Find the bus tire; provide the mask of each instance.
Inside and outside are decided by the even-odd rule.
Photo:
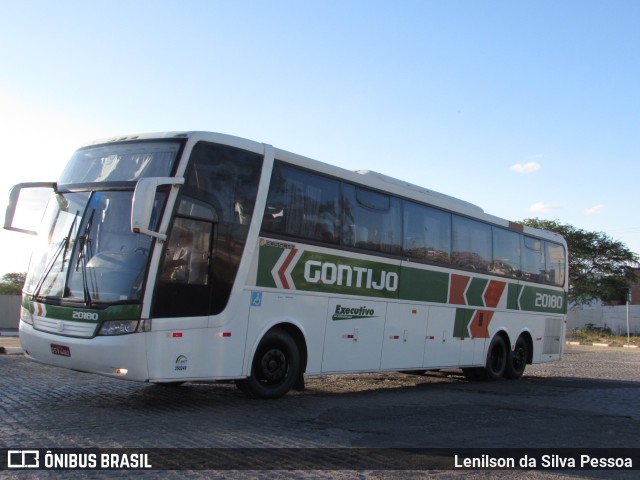
[[[278,398],[284,395],[293,388],[299,378],[300,370],[300,354],[298,346],[292,337],[282,329],[275,328],[266,333],[259,345],[253,358],[250,376],[246,379],[237,381],[238,388],[250,398],[271,399]]]
[[[521,378],[525,370],[529,354],[529,346],[526,338],[521,334],[516,341],[513,351],[509,350],[509,354],[505,371],[505,377],[509,379],[517,379]]]
[[[495,335],[491,342],[488,349],[485,369],[486,379],[492,381],[502,378],[505,373],[507,365],[507,360],[509,355],[507,346],[502,336],[500,335]]]

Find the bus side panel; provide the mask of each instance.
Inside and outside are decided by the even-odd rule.
[[[454,330],[456,319],[456,308],[432,306],[429,309],[423,365],[424,368],[455,367],[459,365],[462,343],[459,338],[454,337]]]
[[[322,373],[343,372],[372,371],[380,369],[383,338],[387,306],[386,302],[372,301],[368,299],[346,298],[331,298],[329,302],[329,311],[327,315],[327,326],[324,341],[325,346],[322,364]]]
[[[153,332],[147,333],[148,362],[151,381],[168,381],[209,380],[238,378],[242,375],[243,349],[245,338],[244,322],[238,322],[235,330],[231,324],[213,328],[207,327],[208,317],[181,320],[183,325],[176,323],[175,319],[153,319]]]
[[[396,369],[418,369],[422,367],[425,348],[428,315],[429,307],[421,305],[405,304],[388,304],[383,341],[381,369],[385,370]]]
[[[246,344],[244,352],[245,358],[244,374],[249,375],[253,356],[259,342],[266,332],[275,325],[284,323],[293,325],[300,329],[305,339],[307,354],[307,363],[305,373],[310,374],[316,374],[321,372],[323,349],[323,339],[325,335],[325,328],[329,298],[305,294],[252,291],[246,293],[251,295],[250,304],[249,321]]]
[[[528,334],[531,338],[533,350],[532,355],[532,363],[541,363],[560,360],[563,351],[564,329],[564,316],[544,315],[537,313],[521,313],[510,311],[506,312],[496,312],[492,319],[490,328],[491,338],[497,331],[504,331],[509,338],[509,348],[513,348],[520,334]]]
[[[541,347],[538,352],[534,352],[534,363],[541,363],[559,360],[563,353],[566,324],[564,317],[558,316],[548,316],[544,318],[539,318],[540,323],[543,323],[544,329],[542,336]]]

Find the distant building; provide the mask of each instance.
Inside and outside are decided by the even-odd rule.
[[[626,335],[627,329],[627,314],[629,321],[629,330],[632,335],[640,335],[640,268],[634,270],[636,275],[636,280],[630,287],[631,299],[628,310],[625,302],[616,302],[609,305],[604,305],[599,301],[595,301],[588,305],[584,305],[577,308],[572,308],[568,311],[567,318],[567,327],[569,330],[573,328],[584,328],[588,325],[603,328],[607,327],[611,329],[614,334],[622,335]]]

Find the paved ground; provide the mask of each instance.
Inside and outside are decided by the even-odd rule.
[[[417,377],[398,373],[318,377],[307,380],[307,389],[274,401],[247,400],[233,385],[187,384],[181,387],[165,387],[124,382],[32,363],[20,355],[0,355],[0,448],[123,448],[317,447],[422,448],[443,447],[457,449],[471,447],[504,448],[640,448],[640,354],[637,350],[569,346],[562,362],[528,367],[523,380],[486,383],[466,382],[458,371],[436,372]],[[322,472],[318,471],[234,472],[175,471],[161,473],[164,478],[223,478],[285,478],[396,478],[400,472]],[[429,472],[402,472],[402,477],[421,478],[519,478],[637,478],[628,472],[567,472],[433,471]],[[10,478],[56,478],[53,472],[28,473],[0,471]],[[120,478],[124,472],[88,472],[93,476]],[[87,472],[65,472],[65,477],[82,478]],[[160,472],[134,472],[154,479]]]

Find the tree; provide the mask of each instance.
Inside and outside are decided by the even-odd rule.
[[[595,300],[599,300],[606,304],[618,303],[624,300],[627,290],[636,277],[634,271],[640,260],[637,254],[630,251],[622,242],[614,240],[602,232],[585,231],[567,224],[562,224],[555,220],[543,220],[537,219],[526,219],[520,223],[532,227],[551,231],[561,234],[565,239],[568,245],[569,255],[569,301],[578,305],[589,303]]]
[[[0,280],[0,295],[21,295],[23,286],[25,282],[26,273],[8,273],[4,274]]]

